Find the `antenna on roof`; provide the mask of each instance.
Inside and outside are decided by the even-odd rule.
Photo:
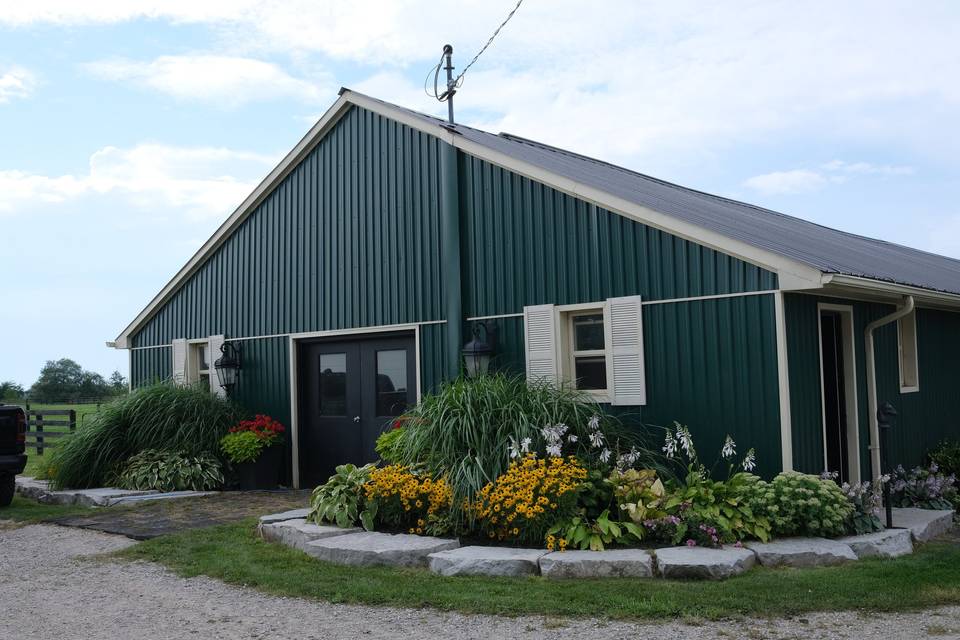
[[[453,47],[449,44],[444,45],[441,59],[426,76],[424,85],[425,93],[441,102],[447,101],[448,105],[448,119],[450,124],[454,124],[454,117],[453,98],[457,90],[462,84],[463,78],[467,71],[488,48],[503,28],[510,21],[524,0],[518,0],[507,16],[492,34],[484,45],[473,58],[454,79],[452,60]],[[447,79],[446,84],[446,91],[439,92],[439,77],[441,68],[446,70]],[[429,79],[432,73],[434,77],[434,84],[432,94],[428,87]]]

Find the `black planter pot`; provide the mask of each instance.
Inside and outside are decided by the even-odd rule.
[[[273,489],[279,485],[280,472],[284,447],[280,445],[275,445],[263,449],[260,455],[255,461],[235,464],[234,470],[237,482],[237,489],[242,490]]]

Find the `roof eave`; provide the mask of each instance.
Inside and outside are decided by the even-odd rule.
[[[842,293],[865,294],[872,299],[878,299],[896,303],[905,296],[913,296],[917,303],[929,307],[942,308],[957,311],[960,307],[960,294],[940,291],[925,288],[858,276],[828,273],[823,276],[822,281],[824,293]]]

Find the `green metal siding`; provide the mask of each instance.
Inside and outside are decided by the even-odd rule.
[[[544,303],[567,304],[595,301],[615,296],[642,295],[645,301],[774,289],[778,285],[775,273],[624,217],[468,155],[461,155],[462,256],[464,279],[464,314],[471,317],[519,312],[524,306]]]
[[[626,423],[643,423],[653,446],[660,446],[663,431],[656,427],[670,427],[675,420],[691,428],[699,450],[708,464],[712,463],[728,433],[737,442],[742,453],[752,447],[756,449],[759,473],[769,476],[779,472],[781,467],[781,447],[774,300],[771,294],[643,306],[644,343],[648,404],[642,407],[617,408]],[[496,365],[500,370],[524,372],[523,318],[500,319],[501,336]]]
[[[172,349],[168,347],[146,349],[136,349],[131,352],[131,365],[130,378],[131,386],[135,388],[158,381],[170,379],[172,366]]]
[[[439,267],[438,176],[439,140],[355,106],[241,225],[132,340],[135,346],[166,344],[176,338],[198,338],[216,334],[239,337],[381,325],[442,319],[442,271]]]
[[[896,323],[875,330],[878,401],[892,403],[900,414],[890,442],[890,461],[894,464],[914,465],[923,463],[925,454],[943,438],[960,438],[960,373],[956,370],[960,357],[960,314],[923,308],[917,310],[918,347],[920,374],[920,392],[901,394],[899,388],[899,365]],[[846,304],[853,308],[861,475],[864,479],[870,476],[868,407],[867,403],[864,331],[868,323],[894,311],[893,305],[800,294],[785,294],[785,306],[787,325],[794,465],[799,470],[818,473],[823,470],[823,428],[817,303]]]

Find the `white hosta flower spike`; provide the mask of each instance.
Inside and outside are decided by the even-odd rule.
[[[721,451],[721,456],[725,459],[729,459],[735,456],[736,453],[735,448],[735,443],[729,434],[728,436],[727,434],[726,439]]]

